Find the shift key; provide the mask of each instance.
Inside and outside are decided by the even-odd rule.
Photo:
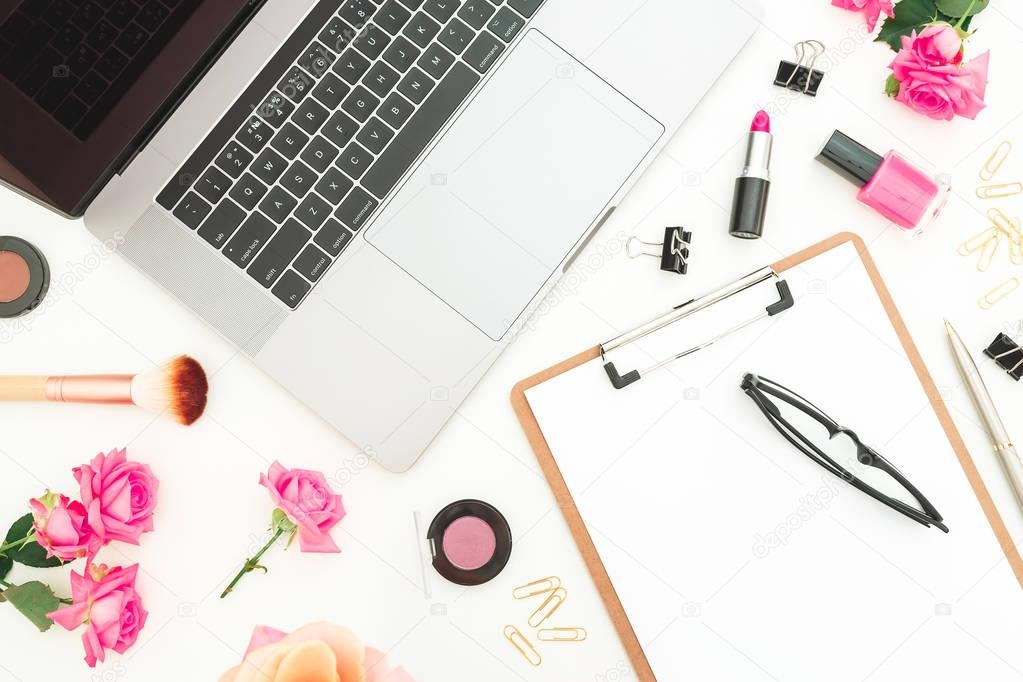
[[[274,236],[248,269],[249,275],[266,288],[270,288],[277,280],[312,237],[312,233],[295,220],[291,219],[287,221],[278,233]]]
[[[230,260],[243,269],[252,260],[273,234],[276,228],[272,222],[260,214],[252,214],[228,243],[223,252]]]

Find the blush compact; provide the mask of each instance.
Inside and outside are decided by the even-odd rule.
[[[18,317],[36,308],[44,299],[48,291],[50,280],[49,267],[43,255],[31,244],[20,238],[8,236],[0,236],[0,318],[11,318]]]
[[[448,505],[438,513],[429,527],[427,535],[433,568],[448,581],[462,586],[473,586],[485,583],[499,575],[508,563],[512,548],[512,537],[509,525],[503,515],[494,506],[478,500],[463,500]]]

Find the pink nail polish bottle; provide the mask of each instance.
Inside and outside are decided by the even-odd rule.
[[[895,151],[890,151],[883,157],[841,132],[836,130],[817,156],[818,160],[861,187],[857,197],[859,201],[875,210],[911,235],[917,235],[938,216],[946,204],[951,187],[946,175],[935,177],[922,170]]]

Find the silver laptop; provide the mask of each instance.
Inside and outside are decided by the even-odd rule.
[[[759,24],[756,0],[270,0],[29,0],[0,2],[0,94],[9,112],[0,139],[4,182],[70,216],[82,215],[96,237],[120,244],[120,253],[252,358],[255,363],[391,471],[404,471],[413,464],[501,352],[533,306],[546,294]]]

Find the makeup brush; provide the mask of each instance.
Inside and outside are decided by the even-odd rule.
[[[183,425],[191,425],[202,416],[207,402],[208,384],[206,374],[198,362],[187,356],[178,356],[161,367],[135,375],[43,376],[22,376],[0,377],[0,401],[39,401],[106,404],[134,404],[154,414],[166,413]]]

